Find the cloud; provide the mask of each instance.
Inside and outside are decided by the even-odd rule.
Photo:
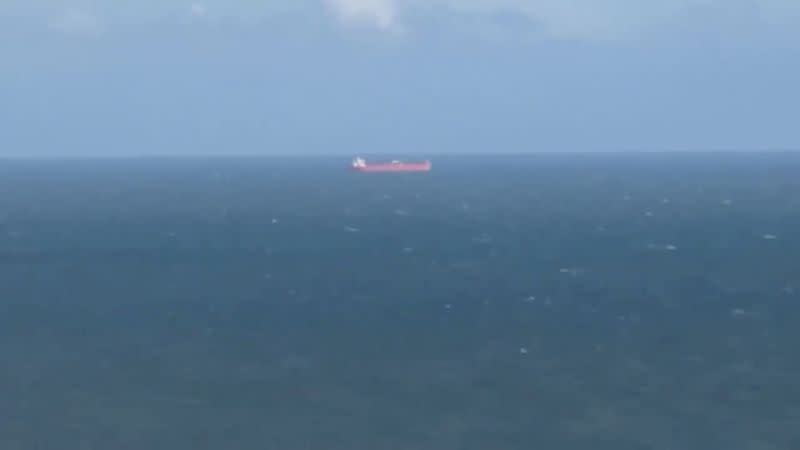
[[[334,12],[338,19],[346,23],[356,23],[367,24],[386,31],[398,29],[399,25],[397,15],[397,4],[392,0],[324,0],[328,7]]]
[[[326,11],[338,22],[350,25],[364,26],[383,31],[412,30],[433,23],[444,25],[461,20],[460,25],[472,26],[476,29],[489,27],[502,33],[503,25],[497,23],[498,18],[516,17],[539,36],[551,39],[586,40],[635,40],[652,35],[673,36],[687,30],[708,30],[712,33],[722,30],[726,35],[743,35],[754,30],[765,33],[786,33],[796,38],[800,29],[800,1],[795,0],[444,0],[127,0],[71,0],[77,9],[60,16],[50,25],[63,32],[96,33],[104,27],[110,28],[120,23],[134,26],[151,22],[162,22],[190,15],[194,17],[213,17],[249,24],[280,16],[290,18],[315,17]],[[12,24],[19,18],[31,19],[31,23],[49,19],[62,8],[66,0],[1,0],[0,19]],[[80,9],[82,5],[92,5],[91,11]],[[443,28],[435,31],[446,33],[453,29]]]
[[[581,40],[593,41],[602,40],[635,40],[655,35],[671,35],[691,27],[698,30],[711,29],[728,33],[743,33],[755,29],[771,32],[781,29],[785,30],[800,29],[800,1],[794,0],[661,0],[654,2],[638,0],[339,0],[323,0],[336,14],[340,20],[349,23],[369,23],[382,30],[394,29],[400,25],[399,18],[434,16],[441,18],[465,15],[474,18],[471,22],[478,27],[502,17],[516,16],[522,19],[543,36],[552,39]],[[404,27],[413,27],[414,23],[403,23]]]

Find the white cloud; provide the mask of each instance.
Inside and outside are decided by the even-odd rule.
[[[476,0],[151,0],[69,0],[76,7],[74,11],[59,17],[51,25],[62,31],[96,33],[105,26],[121,23],[133,25],[183,16],[208,17],[213,10],[214,16],[249,24],[278,15],[289,17],[313,16],[323,10],[332,13],[334,19],[346,24],[367,26],[384,31],[396,31],[414,27],[418,18],[448,19],[452,17],[470,17],[463,24],[480,28],[488,24],[502,32],[502,26],[495,23],[498,16],[519,16],[537,33],[551,38],[588,40],[609,39],[638,39],[646,34],[674,35],[689,28],[717,27],[728,33],[745,33],[756,30],[772,33],[784,30],[795,35],[800,33],[800,0]],[[0,19],[14,20],[23,18],[41,22],[60,10],[67,0],[0,0]]]
[[[365,23],[373,26],[381,30],[389,30],[398,29],[397,4],[392,0],[325,0],[326,4],[337,16],[342,21],[348,23]]]
[[[591,40],[615,40],[638,39],[646,35],[664,33],[689,25],[694,26],[733,24],[730,31],[745,23],[766,30],[774,31],[775,27],[800,29],[800,0],[659,0],[654,2],[641,0],[322,0],[335,11],[339,18],[347,22],[366,22],[384,30],[399,27],[399,17],[414,16],[427,11],[432,14],[468,14],[474,17],[490,20],[495,14],[510,14],[525,18],[545,36],[558,39]]]

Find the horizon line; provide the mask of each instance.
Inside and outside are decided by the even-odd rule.
[[[93,154],[24,156],[20,155],[0,156],[0,161],[43,161],[118,160],[187,159],[254,159],[297,158],[352,158],[356,156],[361,156],[378,159],[383,158],[410,157],[487,157],[557,155],[621,155],[670,154],[692,155],[711,154],[771,154],[800,153],[800,148],[773,149],[684,149],[680,150],[668,149],[648,149],[633,150],[629,149],[607,150],[569,150],[505,151],[501,152],[479,151],[453,152],[427,152],[415,151],[390,153],[352,152],[337,152],[333,153],[321,152],[299,153],[294,152],[258,153],[231,153],[227,154],[217,153],[173,154],[167,153],[131,154],[110,155]]]

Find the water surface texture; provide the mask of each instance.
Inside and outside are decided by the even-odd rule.
[[[653,154],[433,158],[433,171],[425,174],[361,174],[349,172],[347,158],[72,161],[4,161],[0,174],[0,449],[19,449],[348,449],[446,450],[497,449],[694,449],[759,450],[800,448],[800,175],[800,155]]]

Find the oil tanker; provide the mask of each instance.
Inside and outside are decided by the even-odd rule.
[[[353,169],[360,172],[427,172],[431,170],[431,162],[426,160],[422,162],[403,162],[394,160],[388,163],[368,164],[363,158],[357,157],[353,159],[352,164]]]

